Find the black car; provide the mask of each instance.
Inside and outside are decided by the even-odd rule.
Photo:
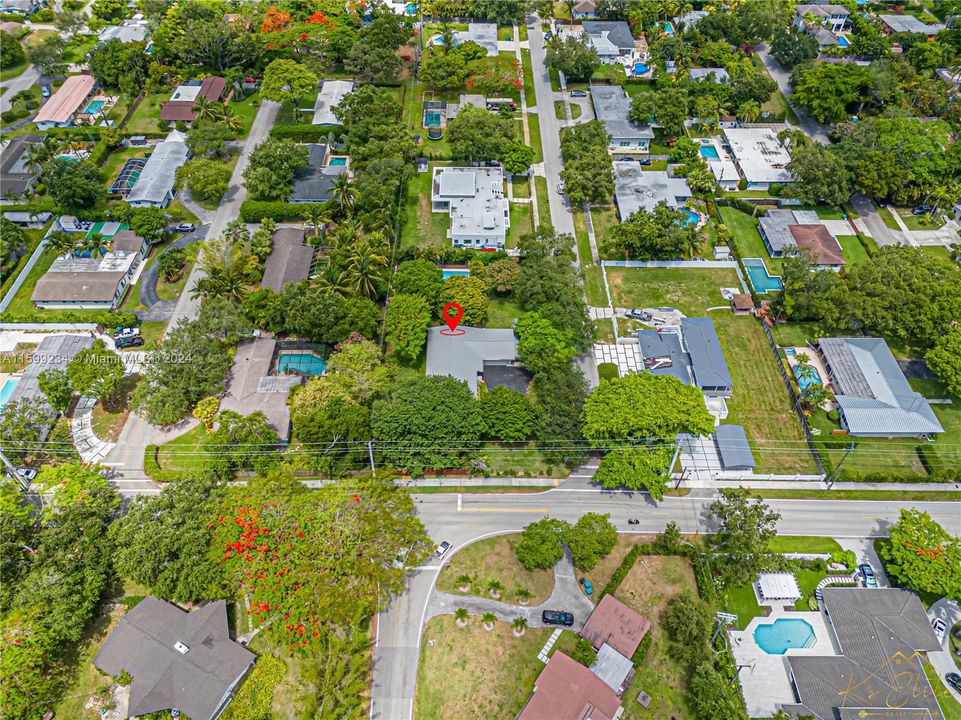
[[[933,213],[936,207],[929,205],[920,205],[913,208],[912,214],[916,216],[921,216],[929,213]]]
[[[125,337],[121,337],[115,340],[115,346],[117,349],[137,347],[144,345],[144,340],[142,336],[127,336]]]
[[[957,673],[946,673],[945,678],[946,682],[953,687],[956,691],[961,692],[961,676]]]
[[[647,157],[644,157],[639,160],[639,163],[643,166],[649,166],[653,163],[652,162],[651,158]]]
[[[568,626],[572,626],[574,621],[574,616],[570,613],[562,611],[544,610],[542,613],[542,621],[546,624]]]

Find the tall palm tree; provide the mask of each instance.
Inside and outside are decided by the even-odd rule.
[[[190,293],[193,298],[225,297],[239,303],[246,295],[249,285],[254,281],[258,263],[257,258],[247,252],[239,245],[232,245],[225,236],[204,245],[201,253],[200,266],[206,276],[198,280]]]
[[[324,633],[323,652],[317,654],[313,666],[311,676],[315,678],[317,705],[315,717],[337,717],[346,720],[360,720],[365,717],[363,695],[367,684],[366,637],[360,633],[351,632],[344,638],[335,632],[329,631]]]
[[[454,48],[455,31],[452,25],[447,22],[442,22],[439,29],[439,33],[442,40],[442,45],[446,54]]]
[[[46,248],[54,252],[57,256],[67,257],[74,253],[77,245],[77,240],[70,234],[60,231],[50,233],[46,241]]]
[[[219,122],[225,113],[223,104],[215,100],[202,96],[198,96],[192,108],[196,115],[195,119],[204,121]]]
[[[326,204],[324,205],[309,205],[307,209],[304,213],[305,225],[305,230],[309,230],[315,240],[319,240],[326,232],[326,225],[331,222],[333,214],[332,209]]]
[[[338,224],[333,234],[333,244],[337,247],[345,248],[354,244],[361,233],[361,227],[356,218],[348,218]]]
[[[80,249],[81,253],[89,253],[90,258],[102,257],[110,250],[108,240],[98,233],[93,233],[80,242]]]
[[[345,278],[351,290],[362,297],[370,299],[376,297],[383,283],[388,262],[386,257],[378,252],[369,242],[365,241],[356,244],[352,250],[345,271]]]
[[[26,152],[26,164],[29,169],[35,172],[39,172],[56,154],[59,148],[59,141],[50,136],[45,136],[41,143],[29,143]]]
[[[355,192],[354,185],[347,172],[339,174],[335,177],[332,189],[333,191],[333,199],[341,215],[347,216],[351,215],[353,211]]]
[[[223,125],[232,132],[237,133],[241,132],[243,130],[244,124],[243,118],[224,107],[222,116],[218,122]]]
[[[761,104],[754,100],[747,100],[739,106],[737,113],[743,123],[751,123],[755,121],[759,118],[761,111]]]

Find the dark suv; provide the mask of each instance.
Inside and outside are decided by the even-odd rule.
[[[572,626],[574,621],[574,616],[570,613],[562,611],[544,610],[542,613],[542,620],[545,624],[569,626]]]

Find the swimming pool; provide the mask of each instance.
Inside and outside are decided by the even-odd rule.
[[[803,620],[790,618],[781,618],[770,624],[761,625],[754,631],[754,638],[757,645],[767,654],[784,655],[789,649],[806,648],[811,647],[816,639],[813,627],[807,622]]]
[[[635,63],[633,70],[634,74],[639,76],[644,74],[648,72],[649,68],[648,64],[642,63]]]
[[[447,280],[448,278],[457,276],[468,277],[470,273],[469,269],[457,268],[442,268],[442,279]]]
[[[811,366],[800,367],[794,364],[792,368],[802,394],[806,392],[807,389],[813,385],[823,385],[817,369]]]
[[[323,373],[326,368],[326,361],[316,353],[305,351],[281,351],[278,356],[277,367],[277,372],[284,374],[294,374],[312,376]]]
[[[441,127],[441,113],[436,111],[429,111],[424,113],[424,127],[430,128],[431,127]]]
[[[848,40],[845,36],[841,35],[842,36],[838,36],[838,43],[839,47],[845,48],[850,46],[850,42]]]
[[[671,22],[665,22],[664,28],[664,32],[667,34],[673,34],[674,32],[674,28]]]
[[[327,165],[334,167],[343,167],[347,165],[347,157],[332,157]]]
[[[757,293],[762,294],[772,291],[783,290],[783,283],[780,276],[771,276],[763,260],[759,258],[748,258],[743,260],[743,264],[750,279],[752,285]]]
[[[699,223],[700,217],[697,213],[686,207],[681,207],[677,209],[686,216],[680,223],[684,226]]]
[[[0,388],[0,408],[2,408],[7,402],[17,386],[19,382],[19,378],[10,377],[6,379],[3,384],[2,388]]]
[[[84,111],[85,114],[94,114],[99,112],[106,102],[105,100],[94,100],[89,103]]]
[[[417,14],[417,3],[407,3],[405,7],[406,14],[412,16]]]
[[[718,151],[713,145],[703,145],[699,148],[699,152],[702,158],[712,160],[719,160],[720,158]]]

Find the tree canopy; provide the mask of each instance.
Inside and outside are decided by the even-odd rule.
[[[926,512],[915,509],[902,509],[898,520],[890,529],[890,540],[879,544],[879,552],[885,563],[885,572],[900,585],[921,592],[930,593],[956,600],[961,599],[961,541],[958,537],[952,536]]]
[[[710,539],[717,553],[716,574],[728,586],[751,581],[761,572],[772,569],[778,558],[769,551],[769,544],[776,534],[776,525],[781,515],[771,509],[759,498],[744,488],[719,490],[721,497],[709,506],[709,516],[716,525],[715,533]]]

